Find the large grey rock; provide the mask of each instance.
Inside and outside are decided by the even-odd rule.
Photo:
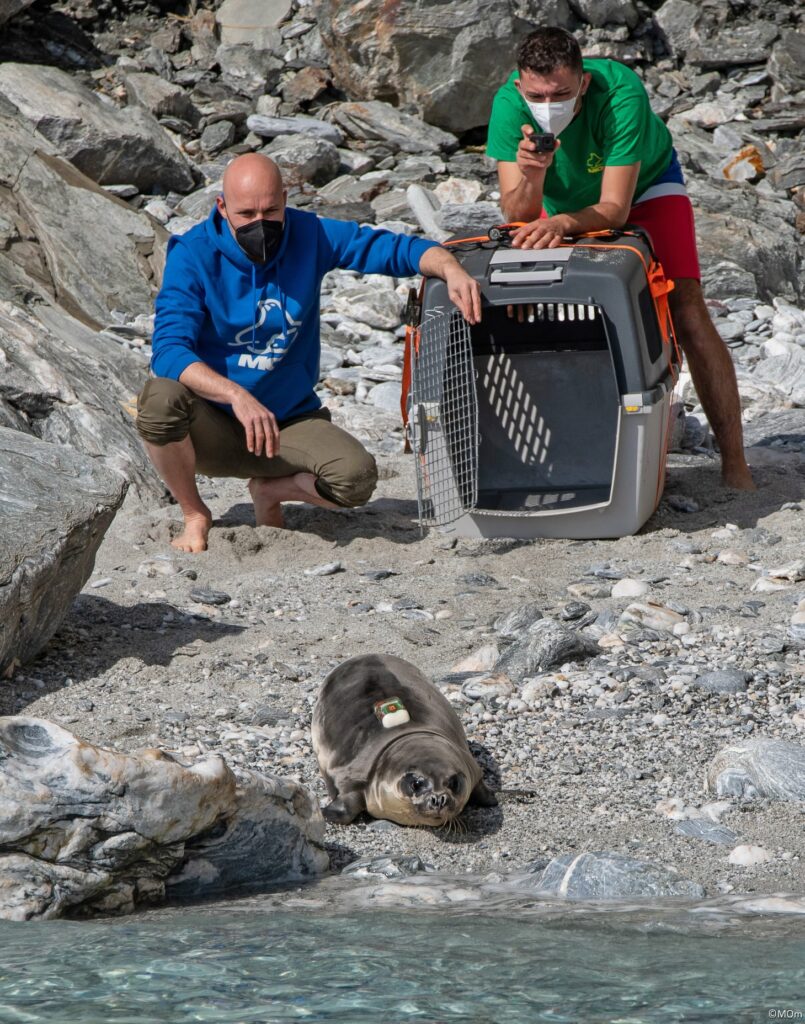
[[[426,124],[414,115],[407,114],[385,102],[372,100],[363,103],[343,102],[333,104],[325,111],[328,119],[340,127],[346,136],[362,142],[381,142],[396,150],[412,153],[444,151],[453,151],[459,143],[454,135]]]
[[[692,176],[688,178],[688,189],[695,208],[699,252],[704,277],[712,265],[726,262],[735,264],[754,279],[755,287],[742,293],[768,299],[778,296],[797,300],[804,285],[801,272],[802,256],[801,240],[795,227],[786,217],[786,207],[775,199],[765,196],[751,185],[735,183],[716,184],[712,181]],[[669,123],[680,151],[686,148],[685,128],[674,117]],[[711,297],[728,296],[734,292],[719,291],[718,277],[714,275],[706,292]]]
[[[805,410],[799,409],[787,409],[767,413],[754,419],[743,427],[745,445],[762,447],[777,446],[781,443],[791,443],[805,445]]]
[[[80,323],[57,308],[40,303],[35,315],[0,299],[0,407],[7,409],[6,425],[53,444],[69,445],[77,452],[116,472],[133,484],[140,497],[160,495],[164,492],[144,453],[129,409],[146,378],[147,365],[144,359]],[[20,494],[25,493],[22,479]]]
[[[33,658],[47,643],[58,628],[71,603],[92,572],[96,551],[125,494],[126,482],[99,462],[70,448],[45,443],[25,433],[0,426],[0,677],[8,668]],[[0,849],[7,810],[2,801],[2,786],[7,770],[0,745]]]
[[[516,682],[523,678],[563,663],[588,657],[599,652],[598,645],[576,632],[551,619],[539,619],[529,626],[525,634],[503,654],[495,667],[495,671],[503,673]]]
[[[95,326],[107,322],[112,308],[132,314],[149,313],[164,261],[165,232],[151,218],[116,199],[55,152],[54,146],[25,123],[12,106],[0,98],[0,236],[5,235],[0,246],[0,298],[26,301],[26,296],[40,294]]]
[[[781,94],[795,94],[805,89],[805,34],[801,31],[790,30],[783,33],[781,37],[773,46],[767,65],[768,70]]]
[[[34,0],[0,0],[0,25],[4,24],[8,20],[18,13],[31,5]]]
[[[216,17],[222,43],[227,44],[247,44],[257,49],[275,49],[281,45],[282,37],[278,26],[288,18],[293,6],[291,0],[224,0],[216,12]]]
[[[738,693],[748,690],[749,674],[739,669],[726,669],[714,670],[703,674],[695,679],[694,685],[711,693]]]
[[[805,185],[805,150],[800,150],[785,157],[772,169],[769,176],[776,188],[783,189],[793,189]]]
[[[352,287],[341,289],[327,299],[324,309],[339,312],[343,316],[380,330],[392,330],[399,326],[401,321],[401,300],[394,290],[391,278],[379,277],[365,281],[359,281]],[[390,350],[389,362],[393,354]]]
[[[391,413],[396,413],[400,410],[401,404],[401,383],[393,381],[388,381],[376,385],[369,393],[368,400],[372,405]]]
[[[743,65],[762,63],[766,61],[771,45],[779,35],[779,27],[771,22],[752,19],[751,23],[718,30],[717,35],[707,38],[703,38],[700,44],[689,49],[686,58],[687,62],[704,70],[727,68]]]
[[[92,92],[66,73],[56,68],[8,62],[0,65],[0,93],[15,105],[30,125],[51,142],[58,151],[89,177],[101,184],[135,184],[140,190],[151,191],[157,185],[184,193],[193,187],[194,179],[187,161],[151,114],[141,107],[133,106],[120,110],[105,105]]]
[[[217,196],[221,194],[222,182],[220,179],[185,196],[178,205],[177,211],[180,215],[198,220],[206,218],[215,205]]]
[[[166,80],[158,75],[144,72],[131,72],[123,75],[129,101],[146,109],[156,117],[172,116],[183,119],[193,125],[197,124],[200,116],[199,112],[188,95],[182,87]]]
[[[328,205],[337,206],[364,204],[374,217],[374,212],[369,204],[371,200],[384,191],[388,186],[388,180],[384,178],[365,180],[356,179],[353,175],[343,173],[318,190],[319,199],[323,199]],[[355,216],[347,219],[366,219]]]
[[[337,148],[331,141],[310,135],[300,134],[295,136],[283,136],[276,138],[260,151],[275,161],[280,168],[286,185],[296,185],[307,182],[317,185],[325,184],[337,176],[339,171],[341,159]]]
[[[753,273],[731,260],[715,260],[711,255],[701,268],[703,289],[706,298],[726,299],[732,297],[758,297],[759,293],[757,281]]]
[[[174,898],[217,894],[234,889],[295,881],[323,872],[329,859],[321,847],[325,826],[314,797],[298,784],[247,772],[233,773],[219,755],[209,755],[189,768],[158,749],[131,755],[114,753],[82,741],[61,727],[40,719],[13,716],[0,721],[0,919],[24,920],[132,911],[139,903],[161,901],[168,885]]]
[[[435,213],[434,218],[438,226],[450,235],[471,229],[475,232],[483,233],[490,227],[504,223],[506,220],[497,203],[486,201],[480,201],[473,203],[446,203]]]
[[[302,115],[291,117],[275,117],[258,114],[250,115],[247,119],[247,126],[249,130],[264,138],[274,138],[282,136],[294,136],[298,134],[304,134],[322,138],[337,146],[341,145],[344,140],[343,133],[335,126],[325,121]]]
[[[805,801],[805,746],[791,742],[769,739],[757,739],[744,742],[737,742],[723,749],[716,755],[708,768],[706,782],[709,791],[723,797],[762,798],[784,801]]]
[[[595,27],[601,27],[605,25],[625,25],[632,29],[637,25],[640,17],[633,0],[574,0],[574,5],[585,20]]]
[[[580,854],[563,854],[551,860],[530,888],[542,895],[560,897],[572,900],[598,900],[682,897],[697,899],[705,895],[702,886],[681,876],[673,869],[645,861],[627,857],[615,852],[587,852]]]
[[[699,23],[701,11],[699,6],[689,0],[666,0],[654,15],[671,52],[674,56],[683,57],[692,44],[698,42],[697,27]]]
[[[272,93],[278,86],[283,68],[283,63],[268,50],[257,49],[246,43],[230,45],[221,45],[216,52],[216,60],[219,66],[224,84],[234,91],[251,98],[255,98],[266,93]]]
[[[450,233],[439,226],[436,220],[436,215],[441,207],[441,202],[432,190],[427,189],[418,184],[410,184],[406,191],[407,204],[425,235],[441,243],[450,237]]]
[[[519,4],[522,14],[513,12],[511,4],[500,0],[460,0],[447,4],[420,0],[391,4],[384,0],[322,0],[319,6],[319,25],[336,81],[348,95],[362,99],[381,98],[396,104],[413,103],[427,122],[456,133],[487,124],[492,97],[512,69],[518,44],[533,25],[526,17],[542,22],[541,4]],[[556,15],[570,23],[570,13],[566,4],[552,4]]]
[[[791,345],[790,350],[784,354],[772,356],[761,361],[753,370],[753,378],[771,384],[789,399],[795,407],[805,407],[805,349]]]
[[[152,219],[110,196],[64,161],[37,152],[28,159],[13,184],[13,195],[41,248],[57,301],[68,311],[94,325],[106,323],[112,310],[119,310],[131,315],[150,313],[158,279],[164,263],[164,232]]]
[[[167,878],[168,892],[172,899],[193,899],[215,895],[219,896],[237,889],[263,887],[283,882],[302,880],[320,874],[329,868],[329,857],[323,849],[325,826],[315,795],[297,782],[243,770],[235,770],[236,786],[234,800],[221,826],[191,839],[185,845],[185,859],[177,872]]]

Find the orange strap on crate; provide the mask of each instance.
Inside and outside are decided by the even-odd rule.
[[[406,330],[403,366],[401,396],[401,412],[403,424],[407,425],[408,418],[407,401],[411,385],[413,361],[414,356],[419,352],[420,332],[418,327],[407,326]]]

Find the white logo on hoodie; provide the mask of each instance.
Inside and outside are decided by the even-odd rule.
[[[243,353],[238,360],[239,366],[264,370],[272,370],[283,358],[296,336],[302,321],[296,321],[285,311],[286,324],[285,329],[273,334],[266,340],[257,338],[257,332],[264,324],[271,309],[282,309],[281,303],[276,299],[262,299],[258,304],[258,320],[237,333],[234,341],[229,343],[229,347],[245,347],[250,355]]]

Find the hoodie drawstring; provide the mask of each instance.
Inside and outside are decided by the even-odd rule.
[[[252,295],[254,310],[254,314],[252,326],[252,350],[256,351],[256,328],[259,322],[261,306],[260,302],[265,299],[265,292],[268,286],[268,280],[260,290],[260,298],[258,298],[258,291],[256,281],[256,265],[252,264],[251,272],[252,278]],[[275,263],[274,270],[275,285],[279,299],[281,318],[280,327],[285,344],[284,348],[288,347],[290,340],[287,332],[290,324],[286,309],[286,304],[284,292],[280,285],[278,268]]]
[[[251,271],[252,283],[252,292],[254,313],[252,327],[252,349],[254,352],[256,339],[256,325],[259,312],[259,306],[257,298],[256,275],[256,268],[254,263],[252,263]]]

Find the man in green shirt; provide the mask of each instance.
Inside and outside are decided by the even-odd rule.
[[[669,298],[677,337],[687,359],[694,384],[720,447],[724,483],[739,489],[755,489],[744,455],[739,397],[732,357],[711,321],[702,293],[692,209],[668,128],[653,111],[641,79],[626,66],[610,60],[583,60],[577,40],[560,28],[540,28],[528,35],[519,49],[516,69],[494,97],[486,153],[497,160],[502,207],[508,221],[526,223],[513,235],[513,245],[525,248],[555,248],[565,237],[634,223],[648,230],[658,257],[675,287]],[[549,133],[556,137],[554,148],[543,152],[531,135]]]

